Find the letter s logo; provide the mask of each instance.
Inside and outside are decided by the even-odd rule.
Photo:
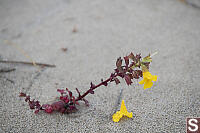
[[[198,124],[197,126],[198,121],[195,119],[190,119],[188,122],[189,126],[188,124],[188,129],[193,132],[197,131],[198,129]],[[195,128],[193,128],[189,127],[191,126]],[[195,123],[196,123],[196,124],[195,125]]]

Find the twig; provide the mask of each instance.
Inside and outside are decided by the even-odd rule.
[[[187,4],[199,10],[200,9],[200,5],[199,7],[197,4],[189,2],[190,1],[186,1],[186,5]]]
[[[0,60],[0,63],[4,63],[15,64],[20,64],[33,65],[33,63],[32,62],[18,61],[10,61]],[[41,63],[37,63],[35,62],[36,65],[44,67],[57,67],[54,65]]]
[[[17,69],[13,68],[9,68],[11,69],[5,68],[1,69],[0,68],[0,73],[4,73],[14,71]]]
[[[180,1],[187,5],[189,5],[197,9],[200,9],[200,5],[199,7],[197,4],[190,2],[192,1],[186,0],[178,0]]]
[[[16,83],[14,81],[7,78],[3,76],[0,76],[0,78],[4,78],[5,79],[13,84]]]
[[[21,48],[14,43],[10,42],[12,41],[4,40],[4,44],[5,43],[9,45],[14,47],[15,48],[21,53],[28,59],[32,62],[33,65],[37,67],[37,66],[34,60]]]

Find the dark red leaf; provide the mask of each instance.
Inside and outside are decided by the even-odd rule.
[[[47,113],[52,113],[53,111],[53,107],[50,105],[48,103],[45,107],[44,111]]]
[[[69,99],[67,99],[63,101],[66,103],[69,103]]]
[[[112,80],[115,76],[115,74],[111,73],[110,77]]]
[[[138,62],[141,58],[141,54],[136,54],[136,62]]]
[[[25,101],[28,102],[26,101],[30,101],[30,96],[26,96],[26,97]]]
[[[135,62],[132,62],[130,65],[130,67],[134,66],[135,64]]]
[[[65,113],[66,109],[64,107],[60,109],[59,112],[64,113]]]
[[[60,96],[60,100],[64,100],[64,96]]]
[[[120,82],[118,78],[114,78],[115,83],[117,84],[121,83]]]
[[[135,70],[137,74],[139,77],[143,77],[142,70]]]
[[[78,101],[77,100],[75,104],[80,105]]]
[[[121,57],[119,57],[116,62],[117,69],[118,68],[122,66],[122,61]]]
[[[130,65],[129,64],[129,58],[130,57],[126,56],[124,58],[126,66]]]
[[[69,108],[71,112],[73,112],[77,110],[77,109],[74,105],[70,105]]]
[[[114,69],[117,74],[119,71],[118,69]]]
[[[45,109],[48,105],[49,107],[49,104],[43,104],[42,107],[43,108]]]
[[[117,60],[116,64],[117,68],[115,71],[118,73],[118,72],[123,73],[122,62],[122,60],[120,56]]]
[[[60,96],[60,100],[61,100],[65,102],[67,99],[68,101],[68,95],[64,96]]]
[[[102,82],[104,86],[107,86],[109,84],[106,82]]]
[[[79,96],[81,96],[80,93],[80,92],[77,87],[76,90]]]
[[[26,97],[26,94],[21,92],[19,96],[20,97]]]
[[[134,70],[132,73],[133,78],[138,79],[141,77],[142,77],[142,71],[140,70]]]
[[[62,108],[64,108],[65,103],[62,101],[57,101],[59,102],[55,102],[51,105],[53,109],[53,110],[57,110],[58,111]]]
[[[36,100],[35,104],[36,108],[41,108],[41,106],[38,100],[37,102]]]
[[[90,86],[91,84],[90,88],[93,89],[94,89],[95,85],[91,82]]]
[[[125,80],[127,84],[127,85],[131,85],[132,82],[130,76],[129,75],[125,75]]]
[[[70,91],[68,91],[70,98],[72,97],[72,92]]]
[[[76,102],[75,97],[73,95],[72,101],[75,105]]]
[[[36,115],[39,111],[39,110],[40,109],[35,110],[34,114],[35,113]]]
[[[62,94],[66,94],[65,90],[61,89],[58,89],[56,90]]]
[[[134,61],[135,61],[135,57],[133,53],[131,52],[128,57],[128,58],[133,60]]]
[[[94,92],[91,88],[89,92],[92,94],[94,94]]]
[[[131,80],[132,78],[133,80],[133,75],[132,74],[128,74]]]
[[[35,109],[35,105],[31,102],[29,102],[29,105],[30,109]]]
[[[76,101],[74,95],[73,97],[73,103],[79,105],[78,101]]]

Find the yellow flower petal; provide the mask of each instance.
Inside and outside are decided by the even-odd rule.
[[[150,80],[151,78],[152,80],[152,75],[150,73],[145,77]]]
[[[144,84],[144,80],[142,80],[138,83],[140,84]]]
[[[130,118],[134,117],[133,116],[132,112],[128,113],[130,112],[127,113],[124,115]]]
[[[145,77],[151,72],[143,72],[143,77]]]
[[[155,74],[152,78],[153,81],[157,81],[157,76]]]
[[[152,76],[150,72],[144,72],[143,74],[143,78],[151,79],[152,77]]]
[[[113,116],[113,121],[116,122],[117,122],[124,116],[128,116],[126,117],[132,118],[133,116],[132,112],[129,113],[126,108],[124,101],[123,99],[122,101],[120,111],[118,111],[114,114],[113,114],[112,118]]]
[[[144,89],[151,88],[153,84],[154,83],[150,80],[149,79],[146,83],[145,81],[144,88]]]
[[[144,89],[149,88],[151,88],[153,84],[152,80],[153,81],[157,81],[157,76],[155,75],[150,75],[152,74],[148,71],[144,71],[146,72],[143,72],[143,80],[138,83],[140,84],[144,84]]]
[[[122,116],[119,112],[120,111],[116,112],[117,113],[113,114],[112,118],[113,116],[113,121],[116,122],[118,122]]]

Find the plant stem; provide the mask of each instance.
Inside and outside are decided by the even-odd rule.
[[[103,81],[97,85],[96,85],[92,88],[91,88],[88,90],[82,95],[76,98],[76,102],[77,101],[81,100],[86,96],[92,91],[101,86],[106,84],[114,78],[120,75],[116,74],[112,76],[111,76],[107,79],[104,81]]]

